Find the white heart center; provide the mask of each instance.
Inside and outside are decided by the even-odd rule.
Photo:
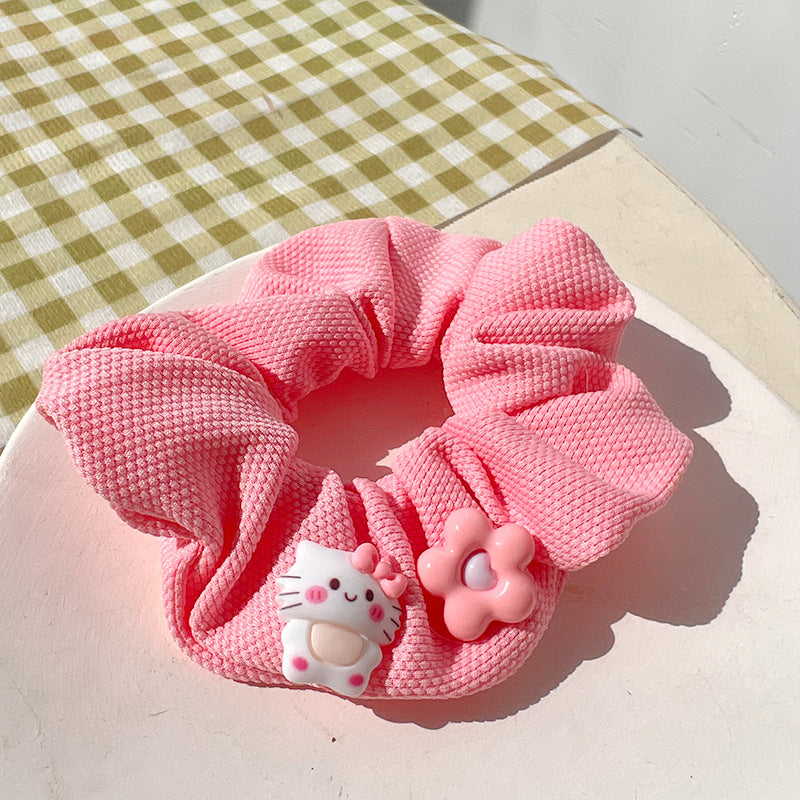
[[[491,568],[489,557],[486,551],[481,550],[475,552],[468,557],[464,563],[462,571],[462,581],[468,588],[479,591],[487,590],[493,588],[497,582],[497,575]]]

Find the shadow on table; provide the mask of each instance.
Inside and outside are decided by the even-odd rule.
[[[465,27],[469,27],[474,20],[474,3],[470,0],[422,0],[423,4],[447,17],[457,23]]]
[[[693,439],[694,458],[681,485],[665,508],[639,523],[627,543],[585,570],[571,575],[547,632],[525,666],[501,685],[466,699],[447,701],[365,701],[375,714],[390,721],[414,723],[427,728],[439,728],[450,722],[491,720],[506,717],[539,701],[567,678],[582,662],[603,656],[615,645],[612,625],[629,613],[672,625],[689,626],[709,624],[720,612],[740,578],[743,554],[757,522],[758,508],[752,496],[732,480],[715,450],[692,429],[726,418],[730,410],[730,397],[703,355],[645,323],[635,319],[628,328],[619,359],[639,375],[670,419]]]

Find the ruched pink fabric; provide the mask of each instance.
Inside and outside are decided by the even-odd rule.
[[[142,314],[114,322],[82,337],[47,362],[37,409],[63,432],[76,466],[89,483],[134,528],[163,537],[164,598],[170,629],[184,650],[203,666],[234,679],[284,687],[274,579],[288,568],[300,539],[352,551],[360,542],[373,542],[408,578],[402,631],[373,674],[363,697],[455,697],[489,687],[513,673],[526,660],[550,621],[566,570],[578,570],[621,543],[635,521],[665,503],[690,459],[690,443],[665,417],[636,376],[613,361],[621,334],[634,309],[632,298],[585,232],[562,220],[545,220],[507,245],[488,239],[442,233],[407,218],[346,221],[306,231],[271,250],[259,260],[236,303],[178,313]],[[343,484],[338,474],[296,458],[297,435],[290,425],[301,397],[335,380],[345,367],[364,375],[423,364],[441,358],[444,382],[454,413],[441,428],[428,428],[405,450],[389,477]],[[434,603],[422,593],[414,568],[420,552],[440,542],[445,520],[454,509],[480,506],[495,524],[520,523],[535,537],[538,552],[530,568],[540,594],[534,614],[525,622],[491,626],[477,642],[458,642],[436,631]]]

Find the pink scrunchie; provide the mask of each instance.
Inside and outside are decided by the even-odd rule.
[[[525,662],[550,620],[566,571],[583,567],[621,543],[635,521],[665,503],[689,461],[691,444],[665,417],[637,378],[614,360],[621,334],[634,309],[632,298],[586,234],[562,220],[545,220],[505,246],[494,240],[443,233],[406,218],[344,221],[303,232],[271,250],[257,262],[236,304],[176,313],[143,314],[116,321],[84,336],[54,355],[47,363],[37,409],[63,432],[78,470],[127,523],[147,533],[163,536],[164,597],[171,631],[190,657],[228,678],[284,687],[275,577],[286,571],[302,538],[347,551],[370,541],[408,577],[401,632],[373,673],[364,697],[455,697],[484,689],[508,677]],[[299,398],[335,380],[345,366],[369,378],[380,369],[419,366],[440,357],[453,417],[415,438],[387,477],[344,484],[336,473],[296,458],[297,435],[290,426]],[[530,569],[538,588],[538,606],[524,623],[492,625],[478,641],[457,642],[434,629],[414,567],[420,552],[440,542],[445,521],[453,510],[478,505],[496,525],[515,521],[534,535],[538,550]]]

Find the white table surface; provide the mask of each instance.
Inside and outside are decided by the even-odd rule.
[[[124,526],[74,472],[59,434],[32,413],[21,424],[0,464],[0,798],[78,800],[162,798],[462,798],[473,797],[598,798],[796,798],[800,760],[798,499],[800,495],[800,420],[794,411],[703,332],[642,291],[635,291],[640,314],[624,338],[620,359],[638,372],[674,423],[692,436],[696,457],[670,505],[637,526],[628,542],[602,561],[571,577],[551,625],[527,666],[500,687],[460,701],[354,702],[309,690],[255,688],[207,673],[183,656],[168,634],[160,603],[159,542]],[[397,398],[397,376],[350,384],[307,399],[298,424],[307,457],[325,457],[342,472],[374,470],[375,441],[356,454],[331,452],[316,436],[336,419],[340,436],[381,440],[385,450],[443,412],[436,374],[422,370],[417,376],[421,397],[388,437],[365,416]],[[247,262],[232,265],[169,298],[169,307],[193,306],[234,296]]]

